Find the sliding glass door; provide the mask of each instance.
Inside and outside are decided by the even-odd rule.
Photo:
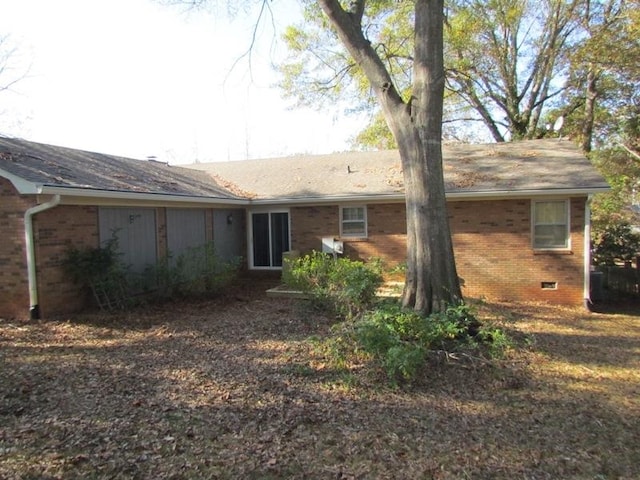
[[[289,216],[288,212],[261,212],[251,214],[252,242],[252,266],[255,268],[278,268],[282,266],[282,256],[283,252],[288,251],[290,246],[289,233]]]

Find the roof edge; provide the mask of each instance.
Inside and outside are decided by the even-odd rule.
[[[19,194],[38,194],[40,189],[42,185],[26,180],[23,178],[11,173],[6,171],[7,170],[0,169],[0,177],[6,178],[12,184]]]
[[[251,199],[204,196],[178,195],[162,193],[145,193],[65,187],[47,186],[32,182],[0,169],[0,176],[8,179],[20,194],[57,194],[78,197],[129,200],[156,201],[160,200],[175,203],[223,204],[243,206],[278,205],[301,205],[355,202],[405,201],[405,193],[357,195],[346,195],[306,197],[260,198]],[[462,200],[534,197],[565,195],[585,195],[608,192],[612,189],[608,186],[595,187],[523,190],[498,190],[451,192],[446,192],[446,198],[450,200]]]
[[[586,188],[519,190],[452,192],[446,193],[446,198],[450,200],[465,200],[501,198],[518,198],[566,195],[586,195],[607,192],[611,188],[607,186],[601,187],[592,187]],[[403,192],[398,194],[345,195],[329,196],[273,198],[254,199],[250,200],[250,205],[276,205],[293,204],[298,205],[321,204],[347,202],[369,202],[392,201],[405,201],[405,196]]]
[[[131,200],[156,201],[162,200],[170,202],[181,203],[225,204],[232,205],[249,205],[249,199],[205,196],[177,195],[164,193],[142,193],[121,191],[88,189],[68,187],[42,186],[37,191],[28,193],[45,194],[56,194],[77,197]]]

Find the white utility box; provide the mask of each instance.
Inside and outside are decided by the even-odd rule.
[[[344,251],[344,246],[342,241],[337,240],[333,237],[322,237],[322,253],[338,254],[342,254]]]

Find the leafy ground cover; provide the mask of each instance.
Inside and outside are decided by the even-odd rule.
[[[640,476],[640,317],[632,308],[624,314],[598,313],[535,304],[479,305],[481,317],[501,319],[523,347],[496,365],[453,358],[434,363],[416,385],[407,390],[375,386],[375,372],[360,364],[333,369],[317,347],[317,340],[327,334],[332,321],[289,300],[266,297],[261,283],[216,300],[159,306],[120,315],[87,314],[64,320],[35,323],[0,322],[0,479],[100,479],[123,478],[184,479],[200,478],[455,479],[632,479]]]

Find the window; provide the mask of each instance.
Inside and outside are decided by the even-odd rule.
[[[356,207],[341,207],[341,236],[348,237],[367,237],[366,207],[362,206],[358,206]]]
[[[533,247],[537,249],[569,249],[569,205],[567,200],[560,200],[558,201],[539,201],[533,202]]]

